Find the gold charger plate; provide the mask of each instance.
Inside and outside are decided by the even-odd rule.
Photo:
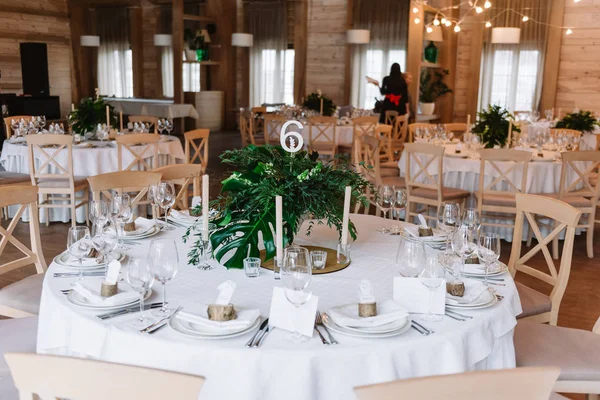
[[[337,264],[337,250],[335,250],[318,246],[300,246],[306,248],[310,251],[317,250],[322,250],[327,252],[327,261],[324,269],[320,270],[313,269],[312,272],[313,275],[318,275],[331,273],[340,271],[346,268],[351,264],[351,260],[346,263],[342,264]],[[262,267],[269,270],[273,270],[274,259],[272,259],[262,263]],[[261,250],[260,254],[260,258],[264,260],[266,256],[265,250]]]

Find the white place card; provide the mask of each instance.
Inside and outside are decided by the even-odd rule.
[[[231,303],[231,299],[233,295],[236,288],[236,283],[230,280],[221,283],[218,287],[218,295],[216,300],[214,304],[221,305],[227,305]]]
[[[285,293],[285,289],[280,287],[274,287],[269,317],[269,325],[283,329],[292,332],[298,332],[304,336],[312,337],[315,321],[315,317],[318,304],[318,297],[313,294],[309,300],[300,307],[296,307],[287,300]]]
[[[121,270],[121,265],[120,261],[116,260],[112,260],[108,265],[108,267],[106,275],[106,279],[105,279],[107,283],[112,285],[116,284],[119,276],[120,268]]]
[[[420,278],[413,278],[395,277],[393,288],[393,300],[398,304],[408,309],[409,313],[427,313],[429,308],[429,288],[423,285]],[[446,286],[445,281],[441,285],[433,290],[432,300],[431,305],[433,314],[445,314],[445,302]]]

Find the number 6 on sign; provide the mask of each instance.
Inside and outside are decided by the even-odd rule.
[[[300,133],[293,131],[288,133],[287,130],[288,126],[292,124],[302,130],[303,126],[300,122],[293,120],[288,121],[282,126],[280,136],[280,143],[284,150],[288,152],[294,153],[300,151],[303,147],[304,142],[302,137]],[[289,138],[290,145],[287,144]]]

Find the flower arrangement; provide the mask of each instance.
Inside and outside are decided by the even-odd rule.
[[[108,106],[110,110],[110,114],[111,126],[116,127],[118,124],[118,118],[114,111],[114,107],[104,102],[102,98],[96,97],[98,98],[86,98],[82,99],[77,109],[73,111],[69,114],[68,119],[74,133],[83,134],[90,132],[95,132],[97,124],[102,123],[106,123],[106,107]]]
[[[503,147],[506,143],[508,136],[511,121],[514,121],[514,116],[507,110],[502,108],[498,105],[489,105],[487,110],[482,111],[478,113],[478,119],[472,129],[472,133],[477,134],[486,148],[492,148],[495,146]],[[512,132],[522,132],[518,126],[513,124]]]
[[[556,123],[556,128],[567,129],[571,129],[583,132],[590,132],[594,131],[595,127],[600,125],[598,121],[592,114],[592,112],[588,111],[578,111],[580,112],[568,114],[561,120]]]
[[[228,268],[242,268],[244,257],[260,257],[259,243],[261,239],[266,252],[266,261],[274,257],[276,252],[274,232],[276,222],[275,209],[275,195],[283,196],[283,215],[284,245],[292,243],[304,219],[308,217],[336,228],[341,235],[343,213],[344,191],[346,186],[351,186],[354,200],[367,205],[367,199],[364,193],[369,183],[344,160],[340,160],[336,163],[321,163],[316,152],[309,153],[305,151],[289,153],[279,146],[257,146],[251,145],[241,149],[226,151],[221,156],[222,162],[234,166],[238,171],[223,181],[222,192],[215,204],[219,211],[218,217],[213,221],[217,226],[210,238],[214,257]],[[188,255],[190,264],[195,264],[199,258],[201,245],[198,240]],[[350,220],[349,233],[354,240],[357,235],[356,228]],[[184,235],[184,241],[189,240],[190,230]],[[314,222],[312,220],[307,233],[309,235]]]
[[[333,116],[336,110],[336,106],[332,100],[328,97],[322,94],[320,89],[308,95],[307,99],[304,101],[303,106],[309,110],[316,111],[318,115],[321,111],[321,103],[322,105],[322,112],[324,116]]]

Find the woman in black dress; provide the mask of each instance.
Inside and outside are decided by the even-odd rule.
[[[380,89],[381,94],[385,96],[383,103],[382,111],[380,117],[380,121],[382,124],[385,120],[385,111],[392,110],[397,111],[399,115],[405,115],[408,111],[408,87],[401,71],[400,65],[398,63],[394,63],[391,67],[390,74],[383,79]]]

